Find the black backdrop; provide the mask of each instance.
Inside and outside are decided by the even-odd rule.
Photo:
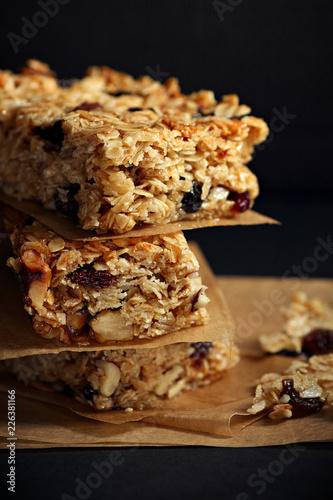
[[[264,117],[274,130],[269,143],[258,151],[251,167],[259,178],[262,192],[254,208],[280,220],[283,224],[278,227],[221,228],[200,230],[186,234],[198,240],[215,272],[227,274],[268,275],[297,274],[313,256],[319,238],[325,241],[331,240],[333,208],[332,197],[333,177],[330,151],[332,139],[332,27],[333,3],[328,0],[160,0],[58,0],[59,8],[54,17],[39,15],[41,4],[54,5],[54,0],[3,0],[0,24],[0,67],[16,70],[31,56],[50,63],[60,77],[81,76],[89,64],[106,64],[137,76],[148,72],[179,77],[183,91],[188,92],[202,88],[212,88],[217,95],[234,92],[239,94],[242,102],[251,105],[254,115]],[[210,498],[236,498],[239,491],[248,491],[247,479],[252,472],[278,456],[279,449],[273,448],[235,450],[198,448],[184,449],[139,449],[132,455],[124,449],[126,464],[119,475],[106,482],[90,498],[143,498],[201,498],[208,494]],[[91,460],[101,461],[108,451],[82,450],[72,451],[26,451],[18,454],[18,498],[60,498],[63,491],[73,493],[74,477],[91,472]],[[309,445],[301,460],[268,487],[263,498],[331,498],[331,491],[327,494],[333,455],[332,445]],[[306,276],[333,277],[332,256],[318,263]],[[24,34],[21,29],[28,23],[22,17],[45,25]],[[7,471],[7,451],[0,454],[2,472]]]

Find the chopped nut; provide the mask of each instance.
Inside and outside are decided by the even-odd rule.
[[[21,257],[21,261],[23,265],[20,275],[24,285],[26,297],[31,300],[32,306],[38,311],[42,308],[47,291],[50,284],[51,276],[51,270],[48,265],[48,264],[43,261],[39,253],[34,250],[25,250]]]
[[[205,288],[201,288],[195,295],[192,304],[192,311],[195,311],[201,308],[206,306],[210,300],[206,295],[205,292]]]
[[[185,385],[186,382],[185,379],[182,379],[180,380],[170,387],[167,394],[168,398],[172,398],[179,394],[183,389]]]
[[[104,372],[99,381],[100,383],[100,393],[104,396],[108,397],[112,395],[116,389],[119,383],[120,379],[120,371],[118,367],[113,363],[108,362],[103,360],[98,362],[98,367]]]
[[[155,388],[154,391],[158,396],[160,396],[164,395],[167,391],[169,386],[182,374],[184,370],[181,366],[175,366],[169,370],[162,376],[160,381]]]
[[[105,310],[101,312],[94,318],[89,323],[93,330],[95,335],[96,340],[101,343],[106,342],[112,340],[119,341],[128,340],[133,338],[133,327],[126,325],[126,322],[122,315],[120,311]]]

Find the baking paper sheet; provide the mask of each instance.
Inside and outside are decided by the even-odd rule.
[[[269,278],[241,278],[227,277],[220,280],[236,322],[237,342],[243,354],[241,363],[224,375],[222,379],[208,387],[184,394],[152,412],[142,413],[140,422],[112,423],[112,412],[99,414],[70,402],[68,398],[60,400],[40,392],[21,385],[17,396],[17,410],[20,417],[17,427],[17,447],[26,448],[94,446],[162,446],[193,445],[243,447],[274,445],[301,442],[333,441],[333,410],[327,407],[318,413],[304,418],[279,421],[272,421],[262,414],[256,416],[246,415],[245,410],[251,403],[257,379],[265,372],[282,372],[290,365],[291,357],[262,355],[258,343],[258,337],[262,332],[276,330],[283,323],[278,311],[281,305],[288,303],[293,292],[300,289],[304,290],[312,296],[318,296],[325,300],[331,300],[333,280],[308,280]],[[6,416],[2,414],[0,424],[0,446],[6,446],[7,428]],[[2,378],[1,389],[18,388],[17,382]],[[1,393],[0,405],[6,409],[6,393]]]
[[[192,220],[158,225],[144,225],[137,229],[132,230],[120,235],[116,235],[112,233],[106,233],[98,235],[92,230],[84,230],[73,223],[70,219],[50,210],[45,209],[42,205],[34,201],[28,200],[17,200],[0,192],[0,200],[16,209],[21,211],[33,217],[46,226],[66,239],[87,241],[112,239],[113,240],[126,237],[143,237],[158,234],[168,234],[182,230],[188,230],[192,229],[216,226],[258,225],[259,224],[279,224],[276,220],[251,210],[249,210],[233,217],[209,220],[200,220],[196,221]]]

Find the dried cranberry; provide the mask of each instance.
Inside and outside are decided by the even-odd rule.
[[[113,285],[118,282],[118,277],[112,275],[106,271],[98,271],[91,267],[86,265],[76,271],[70,275],[70,278],[73,283],[88,287],[99,289],[103,289]]]
[[[285,379],[282,381],[283,389],[280,395],[280,397],[286,394],[290,397],[289,404],[291,404],[294,409],[298,410],[302,413],[308,415],[319,411],[323,407],[324,403],[319,397],[309,398],[302,398],[299,393],[294,387],[294,383],[293,379]]]
[[[333,331],[319,328],[312,331],[304,337],[302,343],[302,347],[303,351],[309,355],[316,354],[326,354],[333,351]]]
[[[182,201],[182,206],[183,210],[187,213],[194,213],[200,210],[203,201],[201,198],[202,190],[202,186],[201,186],[193,180],[193,185],[191,191],[184,194]]]
[[[100,103],[96,102],[90,103],[86,102],[82,102],[80,105],[74,108],[74,111],[81,110],[89,111],[98,110],[102,110],[103,108],[103,107]]]
[[[231,191],[228,196],[228,200],[234,201],[234,205],[232,209],[232,211],[238,213],[242,213],[246,211],[250,206],[250,196],[248,192],[240,193],[236,193],[238,192]]]
[[[73,184],[67,188],[59,188],[55,196],[55,205],[57,210],[63,214],[70,216],[73,220],[77,222],[78,218],[77,216],[79,208],[79,203],[73,198],[78,192],[80,188],[79,184]]]
[[[197,343],[192,343],[191,346],[195,349],[191,357],[197,360],[205,358],[209,353],[210,349],[212,348],[213,344],[212,342],[195,342]]]
[[[53,125],[44,127],[39,126],[34,128],[34,134],[39,136],[43,139],[48,141],[55,145],[60,147],[62,146],[65,134],[62,128],[62,120],[57,120]]]
[[[91,385],[90,384],[86,386],[82,389],[82,392],[85,398],[89,401],[93,401],[93,397],[94,395],[98,395],[98,391],[93,389]]]

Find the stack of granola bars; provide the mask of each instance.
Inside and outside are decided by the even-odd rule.
[[[224,96],[221,102],[216,101],[213,92],[204,90],[188,95],[181,93],[177,80],[172,78],[162,84],[147,76],[136,79],[105,67],[89,69],[85,78],[61,82],[46,64],[31,59],[21,73],[0,72],[0,184],[3,195],[3,218],[6,231],[10,236],[13,252],[7,263],[20,278],[26,311],[30,314],[34,331],[49,341],[67,344],[66,352],[36,356],[7,360],[7,367],[19,377],[23,367],[29,367],[28,382],[43,381],[59,391],[70,388],[75,397],[99,410],[118,409],[140,409],[153,406],[184,391],[212,382],[238,362],[238,349],[210,339],[209,299],[200,274],[199,262],[181,231],[183,220],[199,221],[235,217],[251,208],[258,193],[257,179],[247,166],[255,146],[265,140],[269,131],[264,121],[248,115],[250,108],[240,104],[236,95]],[[22,209],[19,200],[32,200],[57,213],[59,231],[51,229],[46,215],[33,217]],[[72,237],[61,232],[61,221],[75,223]],[[196,342],[190,341],[193,328],[203,335]],[[80,226],[87,234],[76,238],[75,226]],[[177,233],[171,224],[180,223]]]

